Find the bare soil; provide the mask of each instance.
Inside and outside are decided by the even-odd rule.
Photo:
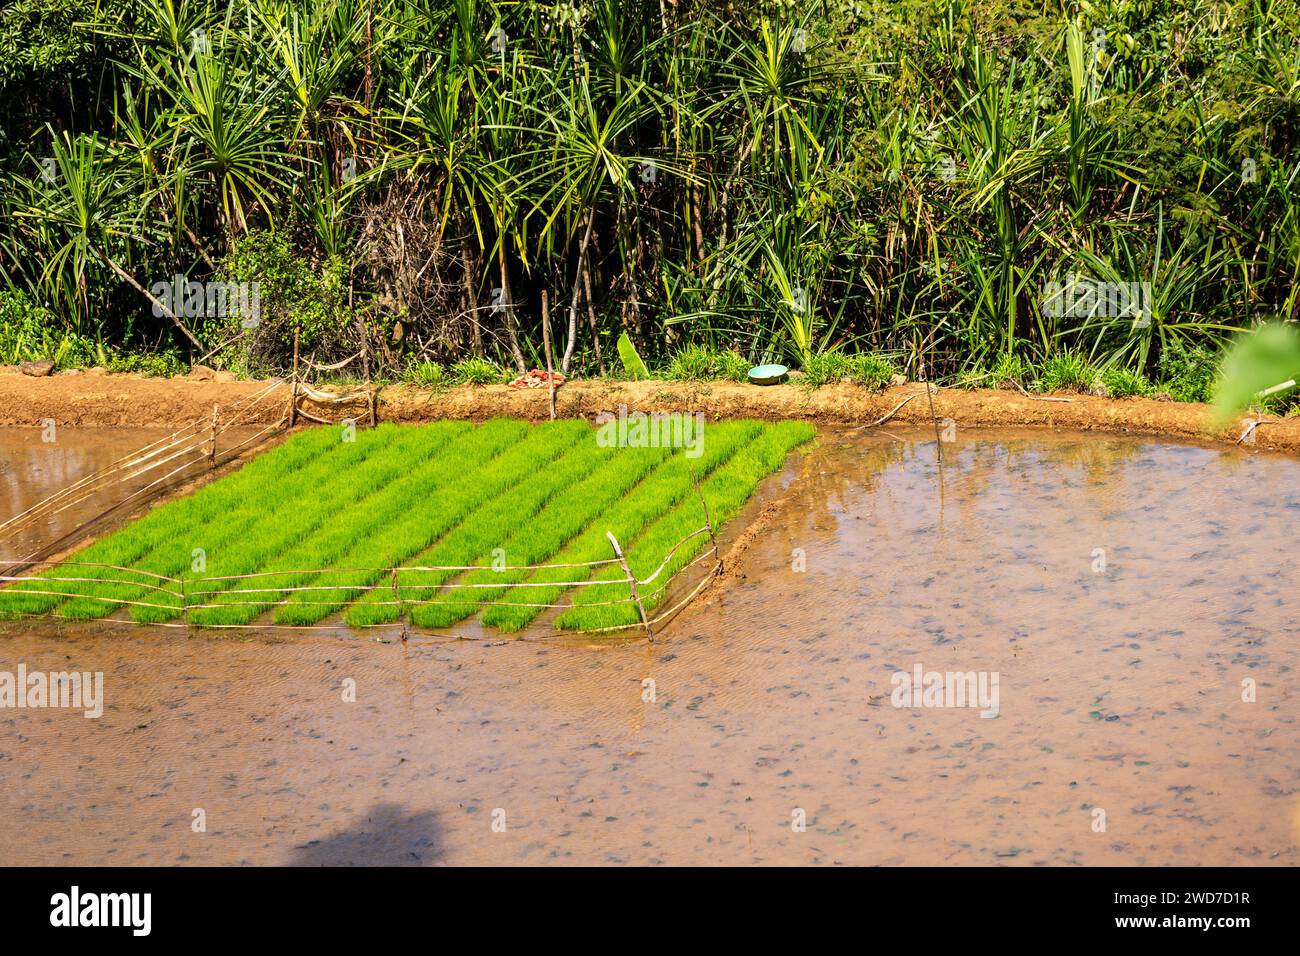
[[[930,406],[923,385],[912,383],[877,392],[846,383],[810,390],[794,383],[763,387],[732,383],[618,382],[597,380],[568,382],[555,393],[560,417],[590,417],[622,406],[648,412],[701,412],[711,418],[805,419],[824,424],[866,425],[878,420],[910,395],[911,399],[890,421],[901,424],[930,424]],[[0,368],[0,425],[37,427],[47,418],[65,427],[174,427],[210,415],[214,405],[227,405],[258,392],[267,382],[197,380],[187,377],[164,379],[93,371],[39,378]],[[1051,401],[1013,391],[934,389],[934,416],[951,419],[959,426],[1045,426],[1078,430],[1159,435],[1235,444],[1244,430],[1240,421],[1217,433],[1208,431],[1209,408],[1204,405],[1135,398],[1112,399],[1076,394],[1054,396],[1069,401]],[[378,410],[380,421],[421,422],[443,419],[483,420],[499,415],[538,421],[549,417],[546,389],[510,389],[505,386],[466,386],[438,391],[393,384],[380,390]],[[1300,452],[1300,418],[1278,419],[1266,415],[1254,436],[1254,448]],[[270,424],[285,413],[289,386],[283,386],[261,404],[247,424]],[[321,417],[336,420],[352,415],[364,421],[364,401],[354,408],[304,406]]]

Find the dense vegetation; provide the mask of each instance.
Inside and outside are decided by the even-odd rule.
[[[1295,0],[840,0],[810,3],[595,0],[573,4],[474,0],[15,0],[0,10],[0,362],[38,356],[166,371],[220,349],[209,361],[252,373],[285,368],[296,332],[306,353],[325,363],[368,349],[375,371],[436,382],[494,380],[504,368],[540,365],[542,316],[548,316],[565,371],[622,373],[622,333],[652,365],[680,377],[730,377],[749,361],[790,360],[824,380],[844,374],[876,382],[884,359],[916,378],[1014,378],[1028,386],[1106,377],[1111,392],[1137,393],[1153,382],[1180,397],[1204,397],[1224,335],[1269,319],[1295,319],[1300,245],[1294,149],[1300,112],[1300,11]],[[150,288],[171,279],[260,283],[258,315],[158,309]],[[1053,308],[1045,291],[1075,278],[1148,288],[1144,316]]]
[[[806,423],[720,422],[692,433],[685,448],[609,444],[585,422],[564,420],[537,425],[499,418],[476,427],[460,421],[416,427],[385,424],[359,433],[330,427],[309,429],[193,494],[165,504],[37,577],[0,590],[0,617],[45,614],[87,621],[125,610],[136,623],[182,621],[201,626],[247,625],[269,613],[276,624],[312,625],[345,610],[350,625],[383,624],[406,618],[420,627],[445,627],[486,608],[485,622],[516,632],[590,576],[622,583],[586,587],[594,595],[564,614],[563,627],[593,630],[640,620],[620,565],[533,567],[611,561],[610,531],[621,541],[636,576],[647,580],[677,542],[705,524],[702,496],[716,528],[735,516],[764,477],[780,469],[791,450],[811,438],[815,429]],[[646,588],[647,605],[657,605],[669,580],[709,542],[703,535],[692,538]],[[398,566],[423,569],[390,574]]]

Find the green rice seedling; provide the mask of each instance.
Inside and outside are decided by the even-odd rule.
[[[512,568],[506,569],[486,568],[462,575],[456,583],[472,587],[442,591],[432,598],[433,603],[420,608],[417,623],[427,627],[448,627],[469,616],[486,604],[509,594],[508,601],[533,603],[534,587],[511,587],[528,578],[527,566],[540,564],[549,560],[654,469],[660,466],[669,453],[665,448],[604,448],[600,464],[563,494],[553,496],[528,526],[517,529],[501,546]]]
[[[709,425],[703,455],[692,461],[679,451],[673,453],[593,522],[591,526],[554,557],[552,564],[580,564],[613,558],[606,532],[612,532],[620,542],[630,542],[665,510],[695,492],[692,473],[702,480],[761,432],[764,426],[754,421],[732,421]],[[526,593],[527,598],[510,596],[486,608],[482,616],[484,623],[508,632],[518,631],[533,621],[543,608],[518,606],[522,604],[554,604],[570,587],[562,582],[587,580],[591,575],[591,567],[548,567],[531,572],[525,580],[531,585],[548,584],[552,586],[514,590],[515,594]]]
[[[789,421],[766,427],[754,441],[747,443],[700,486],[716,533],[741,510],[763,478],[781,468],[791,450],[812,438],[816,430],[808,423]],[[677,543],[705,524],[703,507],[696,496],[690,495],[636,538],[630,547],[624,545],[629,567],[640,582],[649,578]],[[559,616],[555,625],[562,629],[593,630],[637,623],[640,619],[637,607],[630,603],[608,603],[629,596],[629,589],[621,568],[614,566],[596,576],[611,583],[583,589],[576,595],[571,608]],[[710,543],[707,535],[697,535],[679,545],[652,583],[638,589],[647,613],[663,600],[669,580]]]
[[[556,457],[589,439],[591,432],[584,422],[558,421],[533,428],[527,439],[488,472],[460,488],[455,498],[441,502],[439,513],[428,516],[432,533],[424,537],[425,548],[405,563],[417,566],[470,565],[484,551],[483,541],[499,544],[512,526],[529,515],[528,498],[550,488],[550,481],[538,472],[543,468],[554,475]],[[348,612],[349,624],[378,624],[396,622],[402,614],[390,591],[371,591]],[[423,571],[401,573],[397,598],[404,602],[421,601],[434,592],[431,587],[442,583],[455,572]],[[295,622],[306,616],[287,605],[283,612],[293,613]],[[333,598],[338,605],[346,602],[348,595],[342,590]],[[461,519],[454,522],[447,520],[447,513],[454,513]],[[401,557],[409,558],[413,550],[405,550]]]
[[[342,572],[321,574],[313,579],[312,587],[334,586],[327,590],[298,592],[275,613],[277,624],[311,624],[339,610],[364,593],[392,597],[388,590],[366,592],[360,589],[385,579],[383,568],[397,566],[409,560],[416,564],[469,564],[480,552],[478,542],[495,534],[495,544],[504,539],[506,529],[528,518],[536,508],[531,499],[553,493],[576,480],[575,474],[592,465],[585,449],[591,432],[584,422],[558,421],[535,427],[520,441],[477,471],[463,475],[456,485],[423,502],[428,510],[422,513],[417,499],[396,502],[397,508],[373,520],[367,532],[354,536],[356,544],[338,560],[346,568],[378,568],[370,572]]]
[[[307,533],[294,536],[281,550],[243,555],[243,563],[236,573],[260,575],[250,579],[202,582],[208,592],[197,602],[214,606],[194,609],[189,616],[192,623],[207,626],[245,624],[275,604],[287,590],[315,576],[317,570],[354,542],[373,515],[386,515],[394,499],[415,492],[429,494],[436,486],[466,473],[467,462],[495,456],[517,438],[519,429],[506,423],[489,423],[476,431],[464,423],[444,423],[412,430],[424,444],[405,448],[389,446],[384,473],[370,478],[365,497],[346,504]]]
[[[458,554],[468,559],[448,563],[489,565],[495,560],[507,565],[540,563],[550,558],[566,541],[565,528],[555,525],[551,505],[586,506],[590,503],[579,499],[579,488],[588,488],[583,479],[605,474],[605,466],[615,464],[619,452],[634,451],[630,458],[653,461],[655,449],[619,449],[599,447],[590,430],[577,446],[550,468],[511,493],[486,504],[473,521],[468,521],[439,547],[443,554]],[[409,613],[412,624],[428,628],[445,627],[469,614],[490,590],[501,593],[499,572],[490,569],[461,575],[457,585],[470,585],[422,591]],[[442,584],[458,576],[453,572],[420,575],[424,582]]]
[[[421,440],[414,428],[382,425],[374,430],[358,434],[355,441],[338,442],[344,447],[305,470],[279,482],[255,488],[250,500],[230,515],[219,513],[203,524],[177,524],[174,536],[135,565],[157,573],[192,578],[246,573],[256,569],[256,556],[281,550],[327,519],[332,511],[367,492],[374,482],[382,482],[393,470],[394,453]],[[203,603],[202,596],[187,593],[165,607],[132,607],[130,613],[137,622],[160,622],[176,617],[190,604]],[[229,581],[207,581],[198,590],[221,590],[234,585]],[[202,552],[203,564],[196,570],[193,561],[196,549]],[[446,433],[439,431],[427,437],[440,441]],[[69,606],[64,612],[70,615],[81,610]]]
[[[132,567],[158,546],[174,538],[179,528],[200,526],[214,515],[229,515],[256,502],[255,489],[264,484],[284,479],[311,466],[320,466],[329,453],[339,449],[338,433],[325,429],[314,429],[301,434],[255,458],[233,474],[173,503],[158,507],[120,531],[78,551],[64,563],[41,575],[41,581],[21,582],[0,592],[0,614],[48,614],[73,596],[94,594],[132,599],[167,597],[144,589],[112,584],[108,581],[135,578],[110,568],[87,567],[82,564],[99,564]],[[70,597],[21,594],[30,590],[59,591]],[[119,605],[99,601],[96,606],[104,615]],[[138,577],[142,584],[150,579]]]
[[[226,555],[224,574],[266,574],[270,572],[297,572],[252,579],[204,582],[213,593],[204,595],[201,604],[212,605],[191,610],[188,620],[201,626],[245,624],[275,604],[287,589],[315,577],[320,568],[331,565],[351,545],[376,510],[382,515],[412,489],[406,482],[413,465],[445,453],[445,465],[429,472],[440,485],[474,470],[466,463],[492,459],[515,444],[527,428],[521,423],[496,419],[470,431],[464,425],[453,434],[435,426],[407,429],[379,458],[322,490],[322,500],[309,505],[305,524],[271,531]]]
[[[522,526],[532,529],[538,511],[557,496],[564,495],[596,467],[606,449],[599,448],[589,430],[573,449],[549,468],[524,480],[522,484],[486,503],[435,547],[415,559],[416,564],[459,566],[490,563],[494,556],[508,557],[509,552],[497,551],[512,530]],[[473,599],[474,595],[459,589],[430,589],[428,585],[443,585],[461,572],[440,571],[403,574],[408,584],[425,584],[426,588],[409,590],[416,601],[407,609],[411,624],[422,627],[443,626],[438,607],[423,603],[445,596]],[[409,592],[399,587],[399,596]]]

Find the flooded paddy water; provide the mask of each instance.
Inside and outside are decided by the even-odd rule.
[[[10,428],[0,433],[0,521],[21,514],[47,496],[169,434],[171,430],[142,428],[122,429],[101,428],[19,429]],[[110,495],[92,495],[10,537],[0,538],[0,560],[19,560],[40,546],[72,532],[81,524],[92,519],[116,502]],[[119,498],[149,483],[149,476],[117,485],[114,490]]]
[[[0,710],[0,864],[394,864],[1209,864],[1294,865],[1300,861],[1300,683],[1296,671],[1294,528],[1300,516],[1300,463],[1292,458],[1142,438],[1032,430],[960,431],[937,466],[933,431],[886,427],[887,432],[827,431],[759,496],[784,503],[730,571],[727,589],[676,617],[654,644],[559,638],[379,641],[371,634],[157,630],[109,624],[0,623],[0,671],[103,671],[105,703],[99,720],[72,710]],[[922,672],[997,674],[997,717],[971,707],[895,706],[896,676],[921,666]]]

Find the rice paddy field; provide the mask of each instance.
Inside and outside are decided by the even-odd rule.
[[[691,448],[602,446],[593,427],[579,420],[534,424],[498,418],[479,425],[449,421],[420,426],[384,425],[363,432],[332,426],[304,430],[229,475],[153,510],[35,577],[0,590],[0,616],[48,615],[81,621],[124,616],[141,624],[181,622],[210,628],[262,624],[311,626],[339,618],[357,628],[405,621],[418,628],[445,628],[474,616],[504,632],[520,632],[551,607],[561,607],[554,626],[565,630],[596,631],[638,625],[641,616],[607,535],[619,540],[648,614],[663,606],[672,578],[713,546],[705,527],[705,505],[715,531],[738,513],[763,480],[815,434],[813,426],[800,422],[727,421],[705,426],[703,440]]]

